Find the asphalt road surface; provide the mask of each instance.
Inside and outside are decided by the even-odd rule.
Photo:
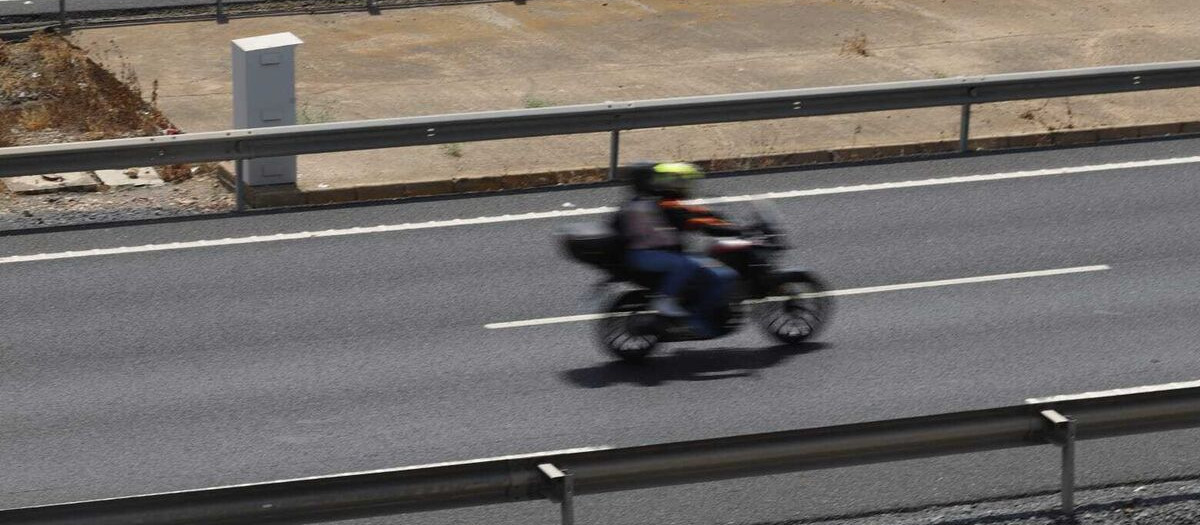
[[[66,0],[66,10],[69,12],[156,8],[165,8],[204,5],[215,5],[216,0]],[[0,0],[0,17],[9,16],[46,14],[59,12],[60,6],[59,0]],[[254,3],[262,0],[223,0],[226,4],[239,3]]]
[[[1081,267],[1069,273],[867,293],[839,297],[837,320],[818,342],[798,349],[776,347],[753,329],[711,344],[672,344],[641,368],[613,363],[598,352],[588,323],[568,322],[489,330],[488,323],[587,314],[586,293],[599,273],[563,258],[550,237],[556,226],[598,216],[491,219],[508,214],[578,210],[614,204],[622,190],[599,188],[443,200],[0,237],[0,466],[0,508],[590,446],[619,446],[875,420],[1020,403],[1024,398],[1197,379],[1200,322],[1200,140],[1173,141],[834,168],[711,179],[703,189],[712,196],[791,192],[776,201],[799,248],[785,255],[789,262],[818,269],[837,290]],[[588,497],[576,503],[580,523],[726,523],[797,519],[1050,490],[1058,483],[1057,449],[1041,447]],[[1080,444],[1078,479],[1084,485],[1200,473],[1198,432],[1180,431]],[[543,501],[370,520],[362,523],[553,523],[558,510]],[[308,238],[245,237],[324,231]],[[158,248],[60,254],[150,244]],[[402,224],[405,228],[348,229]]]

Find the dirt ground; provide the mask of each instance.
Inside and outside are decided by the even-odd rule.
[[[1183,0],[740,0],[541,0],[389,10],[375,16],[362,12],[235,19],[226,24],[203,22],[79,30],[72,40],[85,49],[98,50],[116,42],[139,71],[143,92],[159,79],[159,103],[174,122],[189,133],[229,129],[232,118],[230,40],[290,31],[304,42],[296,48],[295,75],[297,122],[304,124],[720,94],[875,83],[1194,59],[1200,52],[1192,21],[1200,14],[1200,1]],[[380,188],[408,184],[446,187],[448,181],[594,169],[608,164],[609,134],[590,134],[299,155],[297,187],[308,194],[380,196]],[[859,147],[899,145],[957,139],[960,127],[958,106],[628,131],[621,134],[620,159],[732,159]],[[1196,120],[1194,97],[1200,89],[1033,100],[973,106],[970,131],[975,139]],[[115,72],[120,66],[97,59]]]
[[[57,35],[37,34],[24,43],[0,43],[0,147],[148,136],[177,131],[157,106],[156,82],[149,95],[142,93],[135,71],[124,63],[115,74],[100,66],[82,50]],[[110,189],[102,187],[99,192],[40,195],[17,195],[6,191],[0,194],[0,230],[74,222],[79,219],[104,220],[224,211],[232,208],[233,198],[216,177],[217,165],[178,166],[157,166],[160,176],[170,184],[162,188]],[[115,46],[104,53],[120,56]]]
[[[69,42],[9,44],[1,54],[0,143],[28,144],[163,132],[166,116],[186,133],[229,129],[232,115],[229,58],[231,39],[288,31],[302,38],[295,76],[299,124],[798,88],[1195,59],[1200,49],[1192,23],[1200,11],[1195,0],[1006,0],[1002,2],[919,0],[548,0],[536,2],[498,2],[365,12],[234,18],[224,25],[212,21],[86,28],[74,31]],[[593,134],[302,155],[296,186],[320,202],[410,195],[409,185],[441,192],[466,187],[485,192],[502,175],[517,177],[593,169],[608,164],[609,134]],[[630,131],[621,134],[621,159],[746,159],[846,149],[949,142],[959,135],[959,108],[952,107]],[[1194,99],[1200,88],[975,105],[971,114],[971,138],[1011,145],[1045,145],[1038,136],[1070,130],[1097,137],[1106,129],[1134,126],[1180,130],[1198,120]],[[122,201],[155,194],[150,189],[75,195],[73,201],[43,197],[0,197],[0,229],[5,218],[45,213],[39,207],[111,200],[149,214],[201,212],[194,204]],[[198,170],[191,179],[168,186],[189,203],[228,202],[208,170]],[[71,109],[55,109],[51,103],[79,94]],[[43,67],[66,85],[55,84],[30,67]],[[378,191],[400,186],[403,195]]]
[[[90,59],[85,52],[55,35],[37,34],[26,42],[0,44],[0,121],[8,124],[0,130],[0,145],[9,146],[80,140],[91,140],[149,135],[159,133],[169,125],[154,103],[155,93],[151,94],[151,102],[143,101],[134,71],[128,68],[115,75],[105,70]]]
[[[102,192],[76,193],[61,193],[45,195],[16,196],[8,193],[0,194],[0,231],[79,224],[91,224],[167,217],[228,212],[234,209],[234,196],[212,176],[198,176],[178,183],[153,188],[113,189]]]

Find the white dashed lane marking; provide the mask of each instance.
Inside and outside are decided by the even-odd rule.
[[[807,297],[836,296],[845,296],[948,286],[1061,275],[1109,270],[1107,264],[1075,267],[989,275],[929,281],[835,290],[820,293],[806,294]],[[613,317],[629,315],[628,313],[599,313],[491,323],[483,325],[488,329],[503,329],[597,320]],[[767,298],[766,301],[783,300],[783,298]]]

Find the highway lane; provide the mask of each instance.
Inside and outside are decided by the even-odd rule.
[[[839,289],[1097,264],[1111,265],[1106,271],[842,297],[837,323],[821,342],[797,351],[775,348],[754,332],[708,344],[676,345],[644,369],[612,365],[594,350],[586,322],[486,331],[485,323],[583,313],[581,298],[595,273],[561,259],[548,237],[554,226],[573,219],[550,219],[0,265],[4,283],[3,396],[0,462],[21,467],[0,475],[0,507],[592,445],[621,445],[830,424],[1009,404],[1031,396],[1194,379],[1199,282],[1196,164],[805,197],[778,201],[803,246],[788,258],[820,269]],[[588,498],[579,511],[611,523],[694,523],[783,519],[1052,488],[1056,478],[1050,447]],[[66,250],[516,213],[609,204],[619,189],[591,189],[4,237],[0,257]],[[1165,142],[737,177],[710,181],[713,193],[728,195],[1185,156],[1196,150],[1197,141]],[[1194,432],[1181,432],[1081,446],[1081,482],[1092,483],[1166,474],[1200,474]],[[414,516],[402,522],[518,522],[553,519],[552,507],[533,503]]]
[[[65,6],[68,13],[114,11],[127,10],[166,9],[197,6],[215,8],[216,0],[66,0]],[[5,23],[3,17],[53,14],[58,15],[60,8],[60,0],[0,0],[0,24]],[[223,0],[223,4],[241,4],[266,3],[271,0]],[[360,0],[359,4],[365,9],[366,2]],[[322,2],[309,2],[314,6],[319,6]],[[442,3],[453,3],[454,0]]]
[[[117,10],[126,9],[165,8],[204,5],[211,6],[216,4],[215,0],[66,0],[66,8],[68,12]],[[0,0],[0,17],[58,13],[60,8],[60,0]],[[254,3],[262,0],[224,0],[226,4],[241,3]]]

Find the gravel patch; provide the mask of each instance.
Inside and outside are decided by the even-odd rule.
[[[886,512],[860,516],[777,522],[759,525],[920,525],[930,524],[953,525],[1061,525],[1065,524],[1088,525],[1189,525],[1200,523],[1200,480],[1191,479],[1161,482],[1139,483],[1076,491],[1077,512],[1073,519],[1059,513],[1060,496],[1057,492],[1016,498]]]
[[[154,135],[179,132],[155,106],[156,92],[152,91],[147,102],[138,88],[136,73],[125,63],[116,75],[89,58],[85,51],[54,35],[38,34],[21,43],[0,43],[0,147],[45,144]],[[66,192],[32,195],[11,193],[0,178],[0,232],[43,227],[103,223],[188,215],[228,212],[235,207],[235,196],[218,181],[219,166],[214,163],[193,165],[157,166],[155,172],[164,184],[156,187],[90,186],[95,192]]]
[[[0,232],[45,227],[102,223],[231,212],[235,206],[235,196],[219,182],[214,174],[201,174],[184,181],[159,187],[114,189],[101,192],[27,195],[0,194]]]

